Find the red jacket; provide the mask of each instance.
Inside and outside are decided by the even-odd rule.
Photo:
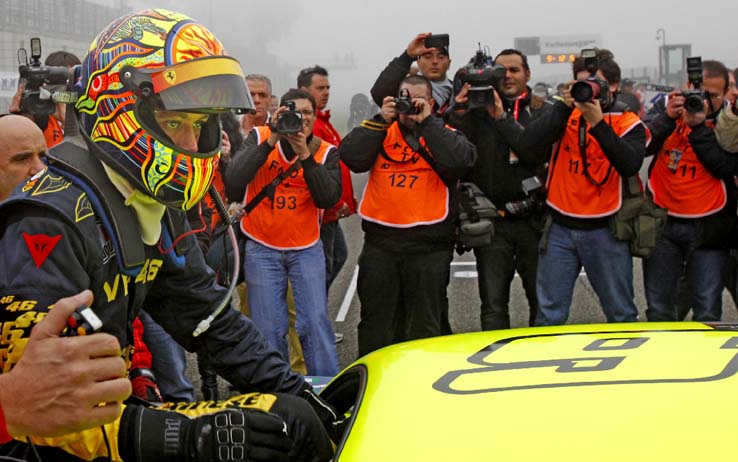
[[[348,206],[350,212],[346,216],[354,214],[357,208],[357,203],[354,195],[350,171],[341,160],[340,164],[342,180],[342,196],[338,203],[333,207],[325,211],[323,217],[323,223],[328,223],[338,220],[337,213],[344,203]],[[340,145],[341,139],[340,135],[330,122],[330,110],[323,111],[317,110],[316,119],[313,130],[314,135],[336,146]]]

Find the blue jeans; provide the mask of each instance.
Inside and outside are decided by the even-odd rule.
[[[726,250],[695,248],[697,236],[697,222],[677,220],[667,222],[662,235],[650,257],[643,262],[645,293],[648,307],[646,313],[648,321],[678,321],[675,303],[679,278],[683,270],[692,296],[693,321],[720,321],[722,314],[722,294],[724,282],[723,272],[730,253]]]
[[[333,222],[322,224],[320,234],[324,249],[326,272],[326,290],[329,290],[332,283],[346,262],[348,255],[348,249],[344,234],[338,220]]]
[[[632,259],[627,242],[615,240],[607,227],[588,230],[573,229],[553,223],[549,231],[547,249],[539,256],[537,276],[537,290],[539,309],[535,325],[540,326],[565,324],[568,319],[574,287],[581,268],[584,267],[589,281],[599,300],[608,322],[633,322],[638,320],[638,312],[634,302]]]
[[[166,402],[195,402],[195,391],[193,385],[186,375],[186,356],[184,348],[177,343],[171,336],[144,311],[139,311],[139,317],[144,327],[143,339],[152,354],[152,371],[163,397]]]
[[[288,279],[292,287],[295,302],[296,316],[295,328],[301,343],[308,374],[322,376],[336,376],[339,371],[338,361],[333,328],[328,317],[324,253],[321,241],[306,249],[281,251],[269,248],[249,239],[246,244],[244,264],[245,279],[248,289],[248,296],[251,318],[273,347],[280,351],[285,361],[289,362],[287,335],[289,327],[288,308],[286,298]]]

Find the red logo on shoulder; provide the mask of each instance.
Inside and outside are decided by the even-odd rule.
[[[62,235],[50,236],[41,234],[31,235],[24,232],[22,234],[31,255],[37,267],[39,269],[63,236]]]

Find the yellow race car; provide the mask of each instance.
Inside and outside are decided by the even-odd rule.
[[[738,452],[738,325],[690,323],[635,323],[516,329],[453,335],[390,346],[359,359],[339,375],[322,391],[321,396],[351,418],[338,450],[336,462],[483,461],[736,461]]]

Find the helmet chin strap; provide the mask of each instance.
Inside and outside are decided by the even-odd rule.
[[[112,183],[125,199],[125,205],[132,207],[137,217],[142,240],[147,245],[155,245],[161,237],[162,227],[161,221],[166,209],[165,206],[147,195],[136,189],[124,178],[103,162],[102,165]]]

